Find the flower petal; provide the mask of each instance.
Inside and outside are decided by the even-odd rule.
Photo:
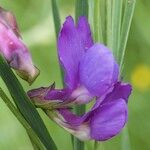
[[[119,133],[124,126],[127,120],[127,106],[124,100],[123,99],[119,99],[115,101],[110,103],[107,103],[103,105],[94,111],[94,112],[91,117],[91,137],[96,140],[101,141],[103,141],[111,138]]]
[[[7,26],[7,27],[12,29],[12,30],[16,35],[16,36],[20,37],[19,29],[17,23],[16,18],[12,12],[6,10],[1,7],[0,8],[0,22],[1,22]]]
[[[122,99],[124,99],[127,103],[128,101],[128,99],[131,93],[132,89],[131,85],[127,83],[125,83],[117,82],[114,86],[113,91],[108,94],[107,95],[103,101],[102,103],[106,103],[112,101],[114,101],[121,98]]]
[[[71,102],[73,105],[86,104],[90,102],[93,98],[94,96],[90,94],[92,93],[89,93],[89,92],[85,87],[81,86],[80,86],[74,90],[71,95],[70,98],[72,102]]]
[[[115,82],[117,82],[119,71],[117,63],[115,61],[113,56],[111,52],[108,48],[101,44],[94,44],[85,54],[83,57],[82,61],[81,61],[79,73],[80,73],[80,78],[82,85],[86,87],[90,92],[91,93],[96,96],[100,96],[104,94]]]
[[[76,88],[79,80],[78,77],[78,69],[79,63],[81,58],[85,52],[85,50],[92,46],[93,44],[91,36],[90,28],[86,18],[82,17],[80,18],[77,26],[75,26],[73,19],[70,15],[69,17],[67,17],[59,36],[58,41],[58,52],[60,61],[65,70],[65,82],[67,87],[71,89],[72,89]]]
[[[47,87],[43,87],[35,89],[28,91],[28,95],[32,101],[36,106],[41,108],[44,109],[53,109],[61,107],[60,108],[63,106],[66,107],[66,105],[63,105],[65,100],[69,98],[67,97],[71,94],[70,93],[67,89],[55,89],[54,90],[55,86],[53,83],[51,86]]]
[[[87,122],[83,122],[83,121],[82,117],[79,117],[75,115],[70,111],[67,109],[58,109],[60,110],[56,110],[52,111],[46,110],[46,114],[54,121],[60,126],[81,140],[89,140],[91,138],[90,135],[90,128],[88,123]]]

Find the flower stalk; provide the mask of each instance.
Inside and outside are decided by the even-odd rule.
[[[56,0],[51,0],[52,10],[53,15],[54,25],[56,36],[56,40],[58,38],[61,25],[61,22],[60,15],[58,7],[57,2]],[[62,84],[64,87],[63,77],[64,79],[64,73],[62,68],[60,65],[61,79]]]
[[[54,24],[56,36],[56,39],[58,37],[61,25],[61,23],[59,11],[57,4],[57,1],[55,0],[51,0],[52,9],[53,15]]]

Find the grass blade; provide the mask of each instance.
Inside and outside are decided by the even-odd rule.
[[[79,17],[82,16],[86,16],[88,19],[88,0],[76,0],[75,14],[75,18],[77,23]]]
[[[23,89],[23,88],[18,80],[12,71],[9,66],[0,54],[0,74],[8,89],[13,99],[19,110],[24,117],[35,132],[41,141],[47,149],[55,150],[57,149],[54,142],[53,141],[48,132],[41,118],[33,104],[30,101],[28,97]]]
[[[131,150],[130,144],[130,140],[128,131],[128,127],[126,125],[122,132],[121,143],[121,149],[124,150]]]
[[[124,13],[123,17],[123,21],[121,29],[121,34],[118,52],[117,55],[117,60],[120,66],[120,75],[122,74],[123,66],[123,64],[125,52],[127,42],[130,28],[132,19],[133,17],[133,15],[135,7],[136,0],[126,0]],[[127,125],[123,130],[121,141],[121,149],[124,150],[128,150],[132,149],[130,147],[130,142],[128,130],[128,129]]]
[[[56,36],[56,40],[58,38],[61,26],[61,23],[59,10],[57,5],[57,1],[55,0],[51,0],[52,7],[53,17],[55,30]],[[63,82],[64,77],[64,73],[62,68],[61,67],[60,65],[61,80],[61,81],[64,87],[64,80]]]
[[[100,0],[95,0],[94,3],[94,21],[93,19],[94,23],[93,21],[94,27],[94,34],[95,42],[99,42],[103,43],[102,27],[101,23],[101,19],[100,6]]]
[[[136,0],[126,0],[125,9],[124,13],[122,26],[121,33],[120,43],[119,47],[118,56],[118,62],[120,65],[120,69],[122,72],[123,63],[125,52],[127,41],[129,33],[130,28],[133,15],[135,6]]]
[[[112,13],[112,31],[113,39],[112,37],[113,42],[112,42],[113,44],[112,48],[114,56],[116,57],[114,58],[117,58],[118,48],[119,50],[120,36],[121,26],[122,14],[122,10],[123,0],[113,0]]]
[[[61,24],[60,16],[57,4],[57,1],[55,0],[51,0],[52,10],[53,14],[54,26],[55,26],[56,38],[57,38],[60,30]]]
[[[112,41],[113,43],[112,38],[112,0],[106,0],[106,42],[108,47],[112,50],[112,44],[113,46]]]

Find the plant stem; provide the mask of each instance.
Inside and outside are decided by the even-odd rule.
[[[98,142],[96,141],[94,141],[94,150],[98,150]]]
[[[94,141],[94,146],[93,150],[104,150],[103,143],[98,141]]]
[[[117,58],[120,40],[121,23],[122,13],[122,7],[123,3],[122,2],[124,1],[120,0],[113,0],[112,13],[112,33],[113,39],[112,37],[113,43],[112,41],[113,45],[112,48],[114,56],[116,57],[114,58]]]
[[[88,19],[88,0],[76,0],[75,14],[75,18],[77,23],[79,17],[82,16],[86,16]]]
[[[18,80],[12,71],[9,66],[0,54],[0,75],[5,83],[10,93],[13,100],[17,106],[19,110],[23,116],[26,120],[37,135],[41,141],[47,149],[55,150],[57,149],[55,144],[49,134],[42,120],[35,107],[31,102],[23,89],[23,88]]]
[[[130,144],[130,140],[129,136],[128,129],[127,125],[126,125],[122,132],[121,143],[121,149],[124,150],[131,150]]]
[[[57,5],[57,1],[55,0],[51,0],[52,7],[53,17],[55,30],[56,36],[56,41],[57,41],[59,34],[61,26],[61,23],[59,10]],[[62,67],[61,69],[61,65],[60,65],[61,79],[62,84],[64,87],[64,80],[63,82],[64,77],[64,73]]]
[[[126,0],[124,13],[123,17],[123,21],[121,31],[119,47],[117,54],[117,60],[120,65],[120,76],[121,76],[123,69],[123,65],[125,52],[128,38],[130,28],[132,19],[133,17],[133,15],[135,7],[136,0]],[[130,147],[130,143],[128,130],[127,125],[123,130],[121,142],[122,150],[128,150],[132,149]]]
[[[32,141],[33,141],[36,146],[36,148],[37,146],[39,150],[43,150],[44,148],[42,144],[37,136],[30,126],[19,111],[10,100],[0,86],[0,96],[1,98],[5,103],[10,110],[15,116],[18,120],[23,126],[26,130],[31,140]]]
[[[55,0],[51,0],[52,7],[53,17],[55,29],[56,35],[56,40],[58,37],[61,25],[60,15],[59,12],[57,4],[57,1]]]
[[[118,61],[120,65],[120,69],[122,73],[123,62],[124,60],[125,51],[128,37],[130,28],[133,15],[135,6],[136,0],[126,0],[125,9],[124,13],[122,26],[121,33],[120,43],[119,47],[118,56]]]
[[[84,143],[85,142],[81,141],[75,137],[73,137],[73,149],[76,150],[84,150]],[[85,113],[85,109],[86,109],[85,105],[80,105],[82,106],[75,106],[74,110],[77,115],[80,115]]]
[[[108,47],[112,50],[112,45],[113,47],[112,41],[113,43],[112,38],[112,0],[106,0],[106,42]]]
[[[93,19],[94,23],[93,21],[94,27],[94,37],[96,42],[100,42],[103,43],[102,27],[101,23],[101,19],[100,6],[100,0],[95,0],[94,3],[94,21]]]

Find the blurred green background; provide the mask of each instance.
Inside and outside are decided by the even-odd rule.
[[[150,135],[150,93],[149,95],[150,89],[150,21],[149,17],[150,13],[150,0],[137,0],[136,7],[132,24],[129,37],[126,54],[125,61],[126,61],[124,71],[122,78],[126,81],[133,83],[133,92],[129,102],[129,118],[128,125],[129,135],[131,150],[150,150],[150,141],[149,143]],[[16,16],[24,42],[28,45],[32,54],[33,59],[36,65],[41,71],[40,75],[34,84],[30,87],[24,81],[20,80],[26,90],[36,87],[45,86],[49,85],[55,81],[57,87],[62,87],[56,48],[56,41],[50,0],[0,0],[0,6],[1,6],[9,10],[13,11]],[[17,120],[11,113],[7,107],[0,98],[0,150],[32,150],[32,146],[24,129]],[[44,120],[50,133],[55,141],[57,145],[60,150],[71,150],[71,144],[70,135],[47,118],[42,111],[40,113]],[[74,15],[74,0],[59,0],[59,6],[61,14],[61,17],[62,23],[67,15]],[[103,146],[105,150],[121,150],[121,145],[120,141],[121,139],[121,134],[106,142],[103,142]],[[86,145],[86,149],[89,150],[92,148],[92,142],[88,142]],[[8,91],[0,78],[0,86],[4,88],[6,92]]]

